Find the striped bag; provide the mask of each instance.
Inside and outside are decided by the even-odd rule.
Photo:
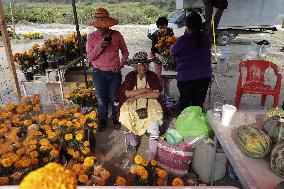
[[[172,145],[169,144],[162,140],[159,140],[158,148],[157,153],[157,157],[158,165],[162,168],[166,170],[170,173],[176,176],[181,177],[187,174],[188,173],[189,165],[191,161],[193,154],[192,149],[188,144],[184,142],[176,146]]]

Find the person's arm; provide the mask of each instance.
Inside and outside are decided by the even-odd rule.
[[[172,56],[176,56],[180,53],[183,48],[184,48],[185,44],[183,41],[183,37],[180,37],[172,46],[171,50],[171,54]]]
[[[127,48],[127,46],[123,37],[119,32],[120,37],[119,44],[119,49],[120,49],[122,54],[122,58],[120,64],[121,67],[123,67],[125,63],[128,58],[129,54],[129,52]]]
[[[101,42],[96,40],[94,34],[92,33],[90,34],[89,34],[87,39],[86,46],[87,57],[90,62],[92,62],[92,61],[97,59],[99,54],[103,50],[101,46]]]
[[[139,89],[129,90],[125,91],[125,96],[128,98],[135,97],[142,94],[147,93],[151,93],[153,90],[149,88],[142,88],[144,89]]]
[[[157,90],[153,90],[152,92],[142,93],[134,97],[138,98],[136,99],[141,98],[156,99],[160,96],[160,92]]]

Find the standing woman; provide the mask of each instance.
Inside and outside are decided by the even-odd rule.
[[[91,20],[90,25],[95,27],[97,30],[89,34],[87,40],[86,49],[88,60],[92,63],[93,67],[93,76],[94,86],[96,90],[98,102],[99,130],[100,132],[105,128],[107,124],[108,114],[108,104],[110,103],[112,107],[112,112],[113,128],[117,131],[120,127],[118,120],[117,122],[116,113],[116,108],[114,105],[114,101],[115,95],[122,81],[121,68],[123,68],[125,62],[128,58],[129,53],[124,39],[119,31],[113,30],[109,28],[112,26],[117,25],[119,21],[109,16],[109,14],[107,10],[103,8],[98,8],[95,12],[95,18]],[[121,51],[122,57],[119,57],[119,51]]]
[[[201,31],[202,23],[202,19],[200,15],[196,13],[192,13],[186,17],[186,33],[178,39],[171,49],[172,54],[176,59],[177,83],[180,94],[179,105],[179,110],[180,112],[184,109],[189,106],[199,106],[203,109],[203,104],[205,100],[212,74],[211,61],[211,46],[210,42],[209,37],[205,32]]]

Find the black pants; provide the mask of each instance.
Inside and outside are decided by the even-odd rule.
[[[179,108],[178,106],[179,112],[190,106],[200,106],[203,110],[203,102],[204,104],[206,98],[207,92],[211,78],[202,78],[202,79],[187,81],[178,81],[177,84],[180,94],[179,103]]]

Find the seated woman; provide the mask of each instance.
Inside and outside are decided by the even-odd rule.
[[[134,55],[133,59],[128,61],[135,67],[135,71],[128,73],[118,92],[116,101],[119,102],[117,111],[119,120],[125,132],[126,139],[128,143],[127,151],[135,153],[139,147],[141,136],[146,133],[146,131],[150,134],[149,147],[149,160],[155,159],[156,152],[158,143],[159,132],[159,128],[163,122],[163,105],[162,100],[160,97],[161,88],[158,77],[154,72],[148,70],[149,62],[148,57],[146,52],[139,52]]]

